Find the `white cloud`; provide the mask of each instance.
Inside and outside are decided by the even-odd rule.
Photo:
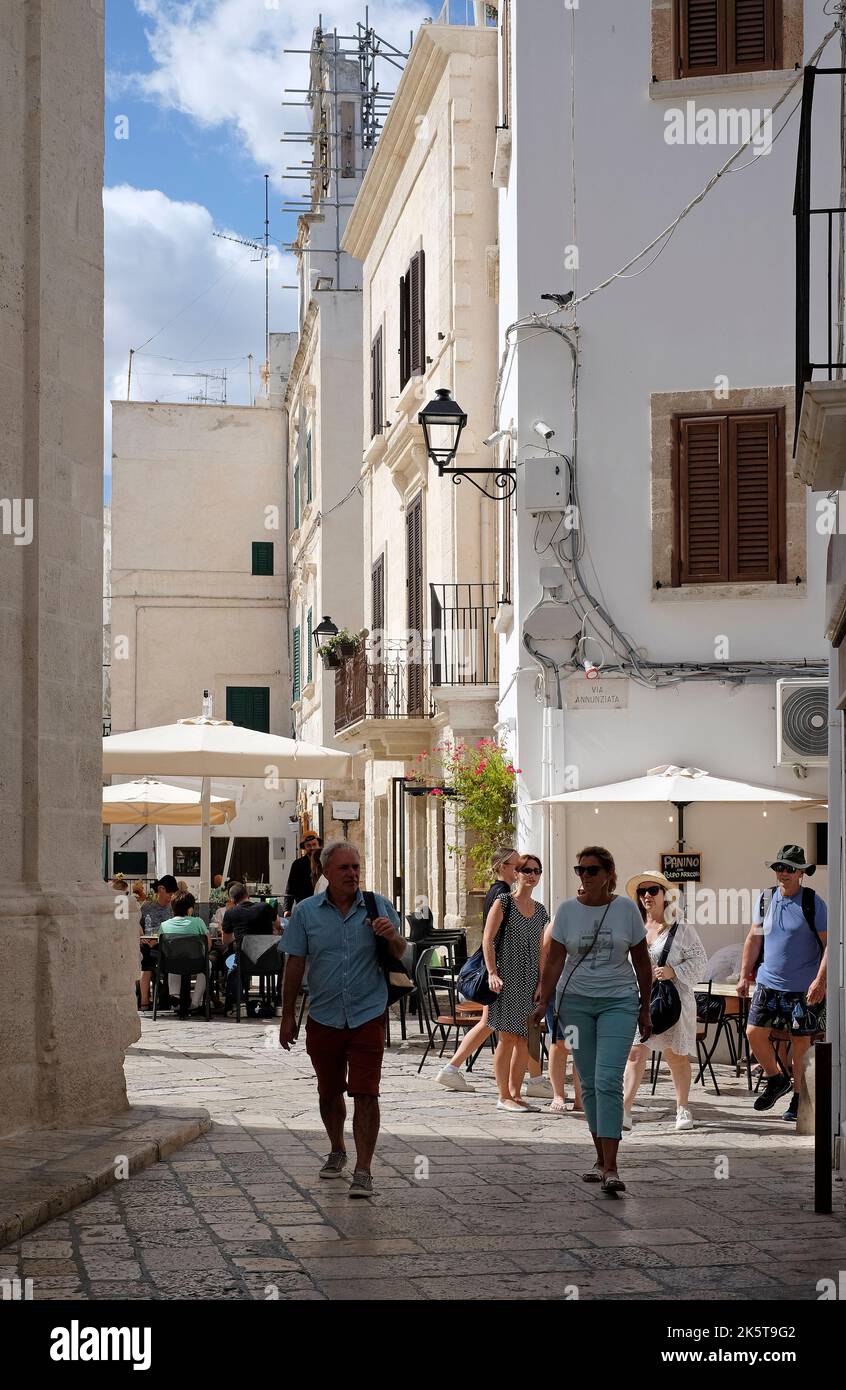
[[[286,164],[299,161],[303,147],[278,143],[283,129],[303,128],[302,113],[281,106],[284,89],[308,86],[308,60],[305,54],[285,53],[285,48],[308,49],[323,0],[276,0],[135,0],[136,6],[147,21],[146,32],[154,66],[153,72],[133,75],[123,79],[135,93],[193,118],[202,128],[231,127],[261,170],[280,177]],[[438,0],[432,6],[418,0],[379,0],[370,6],[370,21],[381,37],[406,52],[411,30],[426,16],[441,9]],[[365,6],[357,0],[338,0],[334,6],[323,4],[324,29],[338,28],[341,33],[354,34],[356,21],[363,20]],[[393,90],[392,68],[379,65],[383,88]]]
[[[264,266],[247,249],[214,237],[211,213],[200,204],[173,201],[161,192],[122,185],[104,190],[106,242],[105,385],[107,434],[110,427],[109,400],[126,398],[129,347],[141,349],[133,362],[132,399],[185,399],[195,383],[173,375],[227,369],[227,399],[232,403],[248,402],[248,352],[254,355],[254,391],[260,386],[258,374],[264,354]],[[278,290],[280,282],[294,283],[293,257],[270,251],[270,280],[273,287],[271,329],[279,332],[296,326],[296,294]],[[107,438],[107,471],[110,466],[110,446]]]

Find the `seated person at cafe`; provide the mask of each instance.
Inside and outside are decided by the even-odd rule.
[[[221,925],[222,939],[224,943],[238,942],[239,946],[246,935],[280,935],[282,928],[279,918],[277,906],[262,902],[254,903],[250,901],[248,891],[243,883],[233,883],[229,890],[230,905],[223,917]],[[234,955],[227,957],[232,962],[227,983],[225,1005],[227,1011],[234,1005],[236,986],[234,966]],[[252,976],[249,970],[249,962],[242,957],[242,996],[248,995]]]
[[[174,937],[197,936],[204,937],[210,945],[208,929],[202,919],[194,916],[196,901],[191,892],[180,892],[173,897],[172,904],[175,915],[163,922],[159,932],[159,937]],[[169,973],[168,984],[170,994],[179,996],[178,1017],[183,1019],[188,1016],[189,1006],[193,1012],[200,1013],[205,991],[205,975],[198,974],[192,992],[190,977]]]
[[[162,922],[172,917],[173,913],[171,904],[178,887],[175,877],[166,874],[160,879],[154,880],[151,886],[154,897],[152,901],[145,901],[140,904],[140,937],[155,937],[158,933]],[[148,1012],[150,1008],[150,994],[152,982],[158,959],[158,951],[147,942],[141,941],[141,1012]]]

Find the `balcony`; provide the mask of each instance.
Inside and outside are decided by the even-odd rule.
[[[794,445],[796,475],[816,492],[840,489],[846,470],[846,350],[837,323],[837,238],[835,234],[845,210],[840,193],[840,174],[834,163],[813,181],[821,206],[812,206],[811,164],[814,97],[818,78],[843,77],[844,68],[805,68],[794,205],[796,236],[796,426]],[[819,195],[829,188],[828,197]]]
[[[383,754],[402,757],[406,755],[406,745],[417,752],[421,745],[421,724],[427,727],[436,712],[431,699],[428,676],[428,653],[420,640],[382,638],[380,634],[365,645],[360,645],[353,656],[345,659],[335,674],[335,732],[371,744],[381,745]]]
[[[431,683],[433,688],[463,686],[497,685],[498,680],[498,644],[494,626],[497,611],[496,586],[491,583],[451,583],[447,584],[430,584],[431,642]]]

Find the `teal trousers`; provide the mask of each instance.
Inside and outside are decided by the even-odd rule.
[[[621,1138],[623,1117],[623,1080],[626,1063],[633,1042],[639,1010],[638,993],[616,998],[598,998],[565,993],[561,1010],[565,1039],[571,1047],[580,1081],[586,1117],[592,1134],[601,1138]]]

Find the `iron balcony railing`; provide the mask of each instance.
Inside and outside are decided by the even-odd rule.
[[[434,713],[428,678],[428,651],[420,640],[386,640],[380,639],[358,647],[354,655],[345,659],[335,673],[335,733],[367,719],[431,718]]]
[[[838,290],[835,275],[835,257],[839,255],[834,236],[836,218],[842,221],[846,207],[836,204],[839,197],[839,172],[837,176],[837,194],[827,201],[835,205],[812,206],[811,182],[813,110],[816,80],[822,76],[836,76],[842,80],[846,68],[817,68],[810,66],[805,68],[802,101],[794,205],[796,240],[796,421],[794,449],[797,441],[804,390],[817,371],[825,371],[829,380],[841,376],[846,365],[842,333],[837,322]],[[820,304],[827,294],[826,312],[819,319],[815,314],[815,325],[821,325],[812,342],[811,326],[812,308]],[[825,349],[822,343],[821,324],[825,325]],[[825,361],[814,360],[818,354],[824,354]],[[816,217],[824,219],[822,223],[813,221]]]
[[[492,583],[450,583],[446,584],[430,584],[431,640],[431,681],[433,687],[460,685],[494,685],[498,679],[498,643],[493,627],[497,609],[496,585]]]

